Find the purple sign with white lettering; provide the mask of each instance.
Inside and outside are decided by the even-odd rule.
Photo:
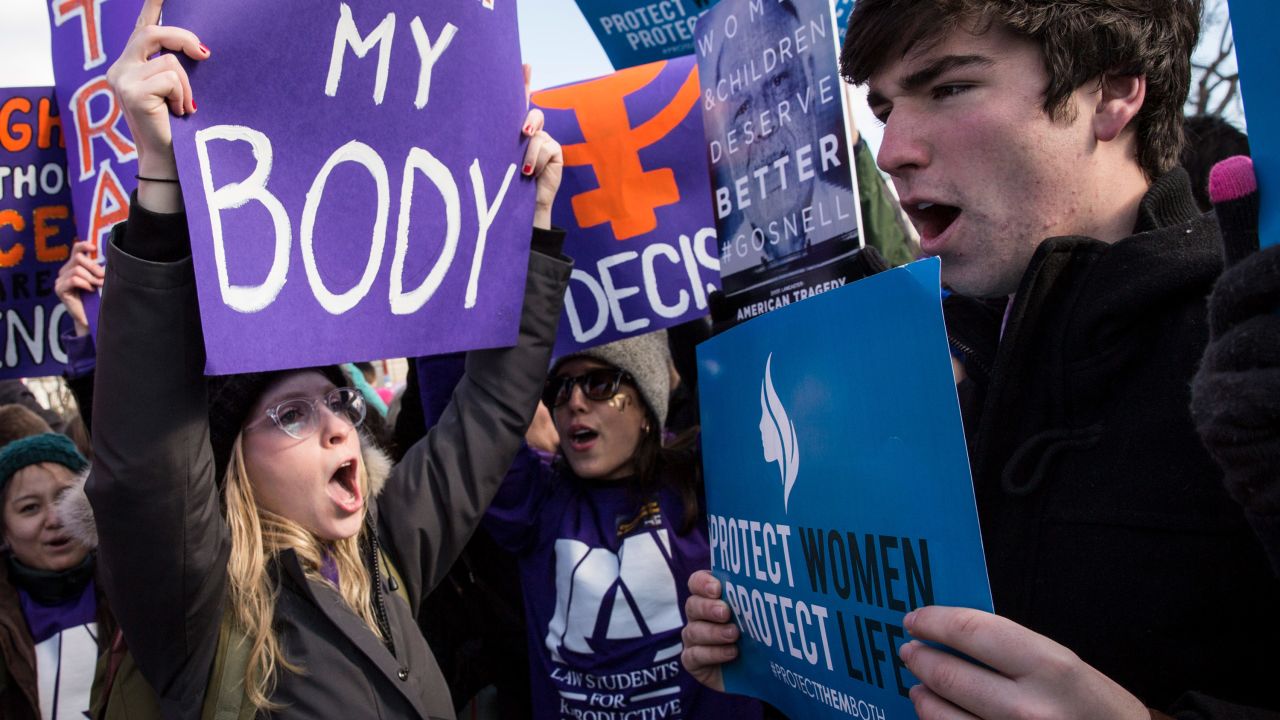
[[[67,140],[66,150],[72,201],[79,238],[90,241],[100,248],[114,224],[127,219],[129,198],[136,185],[136,150],[119,105],[106,80],[106,72],[124,48],[134,27],[142,4],[141,0],[117,0],[108,4],[100,0],[49,0],[49,11],[56,93]]]
[[[525,147],[521,130],[526,110],[514,3],[487,0],[330,2],[232,0],[220,3],[168,0],[164,23],[193,30],[211,50],[210,60],[187,64],[199,112],[174,120],[174,142],[191,231],[209,374],[222,374],[513,345],[517,335],[533,215],[534,181],[520,172]]]
[[[0,379],[55,375],[60,373],[68,359],[59,335],[73,325],[54,290],[59,268],[69,256],[75,233],[71,215],[65,173],[66,153],[51,88],[23,88],[0,91],[0,236],[0,358]]]
[[[536,93],[532,100],[547,114],[546,127],[564,146],[566,170],[553,212],[554,223],[569,230],[565,252],[576,259],[556,345],[557,355],[668,327],[707,314],[709,293],[719,288],[719,262],[701,115],[698,109],[698,71],[692,56],[630,68],[604,77]]]

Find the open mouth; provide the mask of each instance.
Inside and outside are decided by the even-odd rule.
[[[924,202],[915,203],[903,204],[904,209],[919,232],[922,242],[927,242],[941,236],[955,221],[960,216],[961,208],[940,203]]]
[[[356,461],[351,460],[340,465],[331,477],[327,485],[327,492],[330,498],[344,511],[348,513],[355,513],[361,509],[363,502],[358,480]]]
[[[53,551],[60,551],[69,547],[73,543],[69,537],[60,537],[45,543],[46,547]]]
[[[579,427],[571,429],[567,436],[570,444],[571,449],[577,452],[582,452],[590,448],[594,443],[598,437],[598,432],[584,427]]]

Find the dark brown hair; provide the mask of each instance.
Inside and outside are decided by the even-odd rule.
[[[680,535],[688,534],[702,514],[701,471],[698,452],[698,428],[689,428],[665,445],[662,442],[663,432],[651,412],[647,412],[650,427],[642,438],[633,457],[637,474],[628,488],[638,505],[655,496],[661,488],[668,487],[680,497],[684,514],[678,523],[673,523]]]
[[[24,406],[16,404],[0,405],[0,447],[29,436],[53,432],[49,424],[38,415]]]
[[[82,455],[88,460],[93,460],[91,436],[81,414],[77,411],[67,419],[63,433],[72,440]]]
[[[1183,141],[1182,118],[1190,81],[1190,57],[1199,35],[1202,0],[915,0],[859,0],[852,12],[840,60],[841,74],[848,83],[860,84],[896,57],[904,57],[917,47],[928,48],[958,26],[980,35],[996,23],[1017,35],[1031,40],[1040,47],[1049,81],[1044,93],[1044,110],[1053,120],[1071,120],[1070,98],[1077,88],[1108,76],[1146,76],[1146,98],[1134,121],[1137,133],[1138,161],[1147,176],[1154,178],[1177,166]]]

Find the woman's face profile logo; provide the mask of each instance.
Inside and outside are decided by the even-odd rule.
[[[761,416],[759,427],[765,462],[777,462],[784,494],[784,511],[786,511],[790,494],[797,478],[799,462],[799,453],[795,427],[788,417],[786,410],[776,392],[771,375],[771,365],[772,353],[767,358],[760,392]]]

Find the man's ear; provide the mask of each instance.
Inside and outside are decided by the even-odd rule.
[[[1145,75],[1117,75],[1105,74],[1101,79],[1093,121],[1093,126],[1096,138],[1102,142],[1109,142],[1118,138],[1140,110],[1144,102],[1147,83]]]

